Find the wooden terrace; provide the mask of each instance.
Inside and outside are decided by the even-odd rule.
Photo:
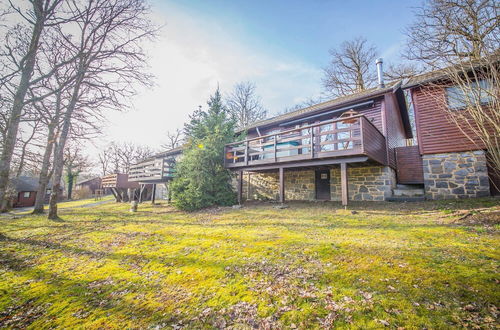
[[[284,202],[284,169],[291,168],[300,168],[326,166],[340,164],[341,172],[342,201],[345,206],[348,198],[347,163],[372,162],[387,166],[387,145],[385,136],[381,133],[369,119],[362,115],[353,116],[329,120],[288,130],[248,139],[232,143],[225,146],[225,167],[241,173],[238,184],[238,195],[241,202],[242,180],[242,171],[260,171],[279,170],[280,178],[280,202]]]
[[[173,166],[175,161],[170,157],[166,157],[162,158],[156,158],[147,160],[131,166],[129,172],[129,181],[135,182],[146,183],[150,183],[154,184],[167,182],[173,178],[174,171]]]

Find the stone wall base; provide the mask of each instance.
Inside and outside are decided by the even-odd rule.
[[[395,171],[391,168],[386,166],[366,166],[362,167],[348,167],[349,193],[349,199],[359,201],[383,201],[387,198],[392,196],[392,189],[395,187],[396,181]],[[278,200],[279,194],[279,175],[277,172],[255,173],[244,172],[243,185],[243,198],[246,200]],[[315,170],[285,170],[285,200],[297,200],[310,201],[315,200],[316,196],[315,187]],[[340,167],[330,169],[330,180],[331,200],[336,201],[341,201]]]
[[[439,154],[423,155],[423,163],[425,187],[426,199],[448,199],[478,197],[490,196],[489,180],[485,152],[481,150],[476,151],[453,153],[443,153]]]

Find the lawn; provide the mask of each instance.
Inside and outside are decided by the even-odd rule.
[[[98,200],[95,200],[95,198],[91,198],[76,200],[72,200],[60,202],[58,204],[58,210],[60,209],[80,207],[84,207],[87,205],[91,205],[97,203],[102,203],[114,200],[114,197],[111,195],[107,195]],[[29,214],[32,212],[32,208],[27,207],[30,209],[28,210],[24,210],[27,208],[15,209],[17,208],[12,209],[11,213],[18,214]],[[45,205],[45,209],[48,209],[48,205]]]
[[[90,208],[62,209],[60,222],[50,221],[41,216],[5,216],[0,219],[0,326],[10,328],[164,328],[331,328],[437,328],[468,327],[494,328],[498,327],[499,290],[500,204],[498,199],[484,199],[474,201],[434,202],[407,204],[374,203],[354,204],[346,211],[336,203],[292,203],[288,209],[275,209],[272,204],[249,205],[241,209],[224,208],[184,214],[166,205],[141,205],[138,213],[129,213],[127,204],[109,203]]]

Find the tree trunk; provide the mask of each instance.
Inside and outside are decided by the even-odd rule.
[[[53,182],[52,189],[49,201],[49,206],[48,219],[54,220],[58,219],[57,204],[59,198],[62,192],[61,181],[63,170],[63,160],[64,162],[63,154],[64,148],[69,130],[69,121],[68,124],[65,120],[59,141],[54,154],[53,168]],[[63,133],[66,131],[66,134]]]
[[[58,220],[57,203],[62,191],[61,184],[61,180],[63,172],[64,160],[64,151],[71,124],[72,115],[76,106],[79,96],[81,84],[83,80],[85,71],[82,67],[83,63],[80,63],[79,73],[74,85],[70,101],[64,115],[62,127],[54,155],[53,170],[53,188],[50,196],[49,205],[48,219],[54,220]]]
[[[74,179],[74,175],[72,173],[68,173],[67,176],[67,185],[68,183],[67,190],[67,197],[70,201],[72,198],[72,194]]]
[[[25,162],[26,151],[28,143],[27,143],[23,145],[19,162],[19,166],[16,174],[16,178],[19,178],[19,175],[20,177],[22,173],[24,168]]]
[[[24,65],[21,70],[21,78],[15,94],[8,124],[7,132],[0,159],[0,212],[5,212],[6,208],[5,197],[9,179],[11,163],[21,117],[25,98],[33,72],[41,34],[44,27],[45,17],[42,5],[39,1],[34,1],[33,7],[36,19],[33,29],[28,51],[25,57]]]
[[[39,184],[38,188],[34,207],[33,214],[40,214],[44,212],[44,206],[46,191],[49,180],[49,175],[50,157],[51,157],[54,144],[55,134],[54,125],[49,125],[48,137],[47,138],[47,143],[44,154],[41,168],[39,178]]]

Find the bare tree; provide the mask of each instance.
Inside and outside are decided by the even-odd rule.
[[[65,150],[64,155],[64,169],[66,177],[67,189],[67,198],[72,200],[72,195],[73,187],[79,174],[85,170],[90,166],[90,162],[87,156],[83,155],[81,148],[77,145],[68,145]]]
[[[110,169],[111,164],[112,160],[112,154],[113,150],[109,147],[107,147],[98,154],[98,163],[100,167],[101,173],[102,176],[106,176],[112,172]]]
[[[0,82],[4,87],[14,79],[13,96],[10,111],[8,111],[7,125],[0,158],[0,211],[5,211],[4,195],[8,184],[12,158],[22,114],[23,109],[25,105],[25,97],[32,79],[34,69],[41,36],[44,29],[47,25],[55,24],[53,21],[55,11],[63,0],[32,0],[31,3],[31,8],[25,11],[11,2],[11,9],[15,12],[30,26],[30,31],[23,35],[21,31],[27,31],[18,25],[11,30],[11,35],[15,41],[10,44],[8,40],[4,45],[6,50],[1,54],[10,60],[14,67],[7,71],[4,66]]]
[[[63,98],[65,111],[62,117],[62,123],[54,153],[54,160],[53,187],[49,202],[49,219],[57,219],[57,201],[61,193],[61,179],[63,171],[64,150],[66,142],[70,133],[75,115],[89,113],[94,113],[93,110],[122,109],[128,107],[124,101],[134,95],[136,90],[134,86],[138,84],[150,85],[151,77],[144,69],[146,61],[141,45],[144,40],[153,36],[157,30],[151,25],[149,18],[149,9],[142,0],[86,0],[88,1],[71,2],[67,9],[76,17],[75,22],[68,31],[60,30],[60,37],[65,41],[61,46],[71,54],[76,54],[76,60],[71,64],[73,79]]]
[[[29,104],[34,110],[35,115],[44,125],[46,129],[46,141],[41,159],[38,188],[33,213],[36,214],[44,212],[45,192],[53,171],[53,153],[58,141],[57,141],[66,109],[65,99],[71,90],[71,84],[75,78],[71,61],[73,55],[62,45],[64,39],[59,37],[56,32],[45,34],[44,41],[40,48],[36,70],[39,76],[44,67],[52,68],[52,75],[30,86],[29,93],[31,101]],[[73,119],[72,130],[73,138],[78,138],[77,129],[86,123],[80,120],[77,125]],[[93,117],[99,118],[99,112],[95,112],[96,116]],[[62,63],[68,63],[65,65],[59,65]]]
[[[385,77],[389,80],[393,80],[394,81],[406,79],[410,78],[422,73],[422,69],[414,63],[410,62],[397,63],[399,64],[390,63],[384,73]]]
[[[25,139],[23,139],[21,135],[18,139],[19,148],[19,152],[17,170],[15,176],[16,178],[20,176],[25,168],[27,160],[28,155],[30,152],[29,147],[32,142],[35,138],[38,130],[40,129],[41,123],[40,121],[33,121],[28,125],[29,131]]]
[[[242,128],[266,117],[267,113],[261,102],[261,98],[256,95],[256,85],[250,81],[237,83],[233,90],[226,98],[226,105],[231,115],[236,119],[236,123],[238,127]]]
[[[326,92],[335,97],[347,95],[367,89],[376,81],[376,74],[374,65],[376,57],[376,48],[368,43],[364,37],[359,37],[352,40],[343,42],[338,49],[334,49],[330,50],[331,59],[329,65],[324,68],[323,86]]]
[[[161,147],[168,150],[173,149],[180,146],[182,144],[183,140],[183,130],[178,128],[179,129],[177,129],[173,131],[168,131],[166,134],[167,141],[165,143],[161,145]]]
[[[109,174],[110,173],[128,173],[132,165],[144,159],[152,156],[156,152],[147,146],[142,146],[129,142],[120,142],[122,143],[111,142],[104,150],[99,153],[99,163],[103,173]]]
[[[316,97],[318,98],[310,97],[305,100],[292,106],[288,107],[284,109],[280,112],[277,114],[279,115],[291,112],[305,108],[315,105],[324,101],[322,97]]]
[[[500,17],[498,1],[494,0],[426,0],[423,6],[417,8],[415,22],[406,30],[407,42],[405,56],[428,69],[437,69],[432,73],[441,78],[426,88],[445,112],[446,116],[477,149],[487,149],[488,160],[494,170],[500,175],[500,70]],[[434,92],[448,86],[446,95]]]
[[[494,52],[499,47],[500,29],[500,16],[498,0],[426,0],[422,6],[415,9],[415,22],[406,29],[407,45],[405,55],[408,59],[417,61],[431,68],[440,68],[467,59],[479,60],[486,55]]]
[[[53,99],[46,99],[34,104],[42,121],[46,126],[47,131],[46,134],[46,141],[42,158],[40,169],[38,190],[37,193],[33,212],[34,214],[43,213],[44,209],[45,194],[51,175],[50,171],[51,163],[51,159],[59,130],[62,110],[62,104],[61,100],[62,90],[60,90],[54,95]]]

